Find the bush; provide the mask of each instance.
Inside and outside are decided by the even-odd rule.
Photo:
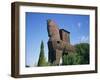
[[[75,46],[76,50],[75,53],[68,53],[66,56],[66,53],[62,53],[64,54],[62,58],[63,60],[62,65],[71,65],[84,64],[89,64],[89,44],[87,43],[81,43],[76,45]]]

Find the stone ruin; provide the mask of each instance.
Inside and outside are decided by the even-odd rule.
[[[74,45],[73,47],[70,43],[70,32],[66,30],[62,29],[59,29],[56,23],[52,20],[47,20],[47,27],[49,39],[48,42],[48,52],[49,50],[48,55],[48,60],[51,64],[58,65],[62,64],[62,57],[64,54],[63,53],[69,54],[67,53],[72,52],[74,51]]]

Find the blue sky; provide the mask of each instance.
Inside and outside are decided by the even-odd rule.
[[[25,57],[26,63],[27,65],[32,66],[35,64],[37,64],[39,56],[40,50],[40,46],[42,39],[44,43],[44,47],[46,59],[48,56],[48,51],[47,42],[49,38],[48,36],[47,29],[47,20],[50,19],[54,20],[60,29],[64,29],[69,31],[70,33],[70,40],[71,44],[75,45],[73,44],[84,43],[82,42],[87,43],[89,43],[89,23],[90,19],[89,15],[82,15],[66,14],[58,14],[44,13],[40,13],[26,12],[26,34],[25,32],[26,36],[26,51],[25,55],[26,53],[26,59]]]

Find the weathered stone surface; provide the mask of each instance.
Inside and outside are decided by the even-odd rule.
[[[56,23],[52,20],[48,20],[47,23],[48,37],[49,35],[48,46],[49,51],[48,54],[48,58],[50,63],[54,63],[55,65],[59,65],[60,63],[60,58],[62,57],[63,53],[64,52],[68,53],[74,51],[74,47],[70,44],[70,32],[67,31],[63,29],[59,29]]]

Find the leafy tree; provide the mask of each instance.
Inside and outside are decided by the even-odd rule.
[[[81,64],[89,64],[89,44],[87,43],[82,43],[75,45],[77,54],[81,57]]]
[[[89,64],[89,44],[87,43],[82,43],[75,45],[76,51],[73,53],[67,53],[69,54],[63,53],[64,54],[62,58],[63,60],[62,66],[63,65],[70,65],[83,64]]]
[[[63,56],[63,61],[62,65],[75,65],[80,63],[80,56],[77,55],[77,53],[68,53],[67,56],[65,52]]]
[[[66,56],[66,53],[62,53],[64,54],[62,58],[62,64],[65,65],[71,64],[71,57],[67,54]]]
[[[46,59],[44,53],[44,44],[42,40],[40,48],[40,53],[38,62],[38,66],[46,66],[47,64]]]

